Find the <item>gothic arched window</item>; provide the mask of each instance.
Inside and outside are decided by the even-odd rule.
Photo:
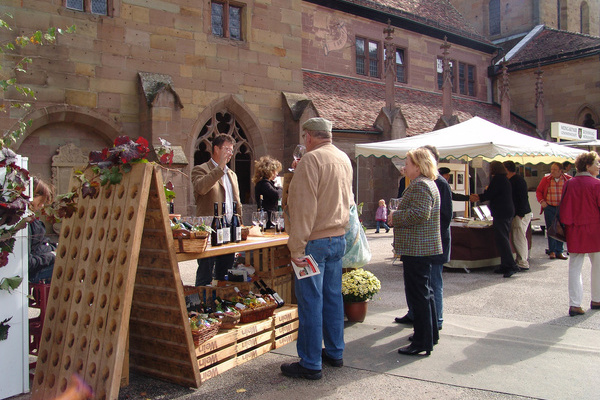
[[[195,144],[194,161],[194,165],[199,165],[209,160],[212,154],[212,141],[214,137],[222,133],[232,136],[235,140],[233,155],[229,167],[237,174],[241,201],[246,204],[253,203],[252,190],[251,184],[253,151],[241,126],[236,120],[235,116],[224,110],[214,113],[206,123],[199,134]]]

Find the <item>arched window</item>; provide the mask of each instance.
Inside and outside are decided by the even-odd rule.
[[[500,0],[489,0],[489,35],[492,36],[501,34],[501,27],[500,4]]]
[[[589,6],[586,1],[583,1],[580,6],[580,33],[585,34],[589,34],[590,20],[589,10]]]
[[[194,157],[194,165],[199,165],[209,160],[212,154],[212,140],[219,134],[224,133],[233,137],[236,141],[234,148],[232,159],[229,166],[237,175],[240,194],[240,198],[243,204],[253,203],[251,182],[253,153],[245,133],[233,114],[231,114],[225,109],[214,114],[206,123],[200,132],[196,141]]]
[[[558,0],[557,3],[557,15],[558,19],[557,24],[558,29],[563,30],[568,30],[568,7],[567,0]]]

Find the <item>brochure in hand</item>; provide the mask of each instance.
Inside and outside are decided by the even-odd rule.
[[[292,261],[292,265],[295,273],[298,279],[302,279],[319,274],[320,274],[320,269],[319,271],[318,265],[312,256],[308,255],[302,259],[308,263],[305,267],[301,267],[297,265]]]

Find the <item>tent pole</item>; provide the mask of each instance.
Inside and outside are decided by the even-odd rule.
[[[355,195],[356,199],[356,203],[357,205],[360,204],[358,200],[359,190],[359,174],[360,170],[359,165],[359,157],[356,157],[356,163],[357,167],[356,176],[356,191]]]

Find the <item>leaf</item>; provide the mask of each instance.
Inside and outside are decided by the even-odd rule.
[[[6,290],[10,293],[21,285],[23,278],[19,276],[15,276],[13,277],[7,277],[0,280],[0,290]]]
[[[8,323],[12,318],[12,317],[5,319],[1,322],[0,323],[0,341],[6,340],[8,336],[8,333],[10,326]]]

